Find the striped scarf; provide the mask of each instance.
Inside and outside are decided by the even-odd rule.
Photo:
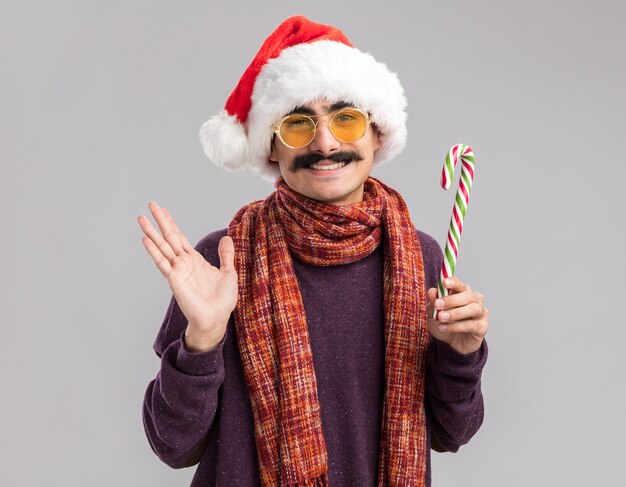
[[[276,190],[265,199],[253,202],[239,210],[229,225],[229,234],[235,242],[235,264],[239,281],[239,298],[234,312],[238,343],[253,412],[260,473],[263,486],[328,486],[328,457],[322,429],[316,380],[304,308],[290,252],[306,263],[318,266],[340,265],[358,261],[373,252],[382,240],[384,245],[384,272],[385,388],[378,470],[378,486],[423,486],[425,481],[426,437],[424,406],[425,359],[428,336],[423,262],[420,244],[406,205],[399,193],[371,176],[365,181],[363,201],[352,205],[338,206],[316,201],[293,191],[281,177],[275,182]]]

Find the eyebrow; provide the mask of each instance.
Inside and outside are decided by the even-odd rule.
[[[312,116],[318,115],[313,109],[307,107],[301,106],[297,106],[299,107],[294,108],[291,112],[287,113],[286,116],[294,114],[302,114]],[[341,101],[335,103],[328,108],[328,113],[343,109],[343,108],[350,107],[354,108],[354,104],[345,101]]]

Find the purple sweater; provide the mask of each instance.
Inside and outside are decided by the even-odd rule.
[[[329,482],[331,486],[376,486],[384,381],[383,290],[382,284],[383,256],[381,245],[361,261],[338,266],[318,267],[293,259],[306,313],[317,382],[324,436],[328,452]],[[153,349],[161,359],[161,368],[155,379],[148,384],[143,406],[144,427],[151,447],[161,460],[175,469],[198,464],[191,486],[260,486],[252,411],[239,354],[233,316],[228,323],[226,335],[216,350],[200,353],[189,353],[182,338],[188,322],[173,297]],[[436,451],[456,451],[475,434],[483,421],[483,401],[480,386],[481,372],[487,357],[486,341],[476,353],[461,355],[444,343],[432,338],[429,345],[425,402],[429,445]],[[426,234],[418,231],[423,253],[427,289],[436,285],[443,255],[436,241]],[[228,231],[224,229],[207,235],[195,247],[213,265],[219,268],[218,241]],[[427,449],[427,485],[430,485],[430,449]]]

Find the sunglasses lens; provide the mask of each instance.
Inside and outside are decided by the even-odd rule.
[[[296,114],[284,119],[279,128],[280,135],[284,143],[292,147],[297,148],[303,147],[310,143],[314,136],[315,132],[315,125],[312,119],[305,116]]]
[[[335,137],[341,141],[348,142],[353,142],[360,139],[365,133],[367,126],[367,118],[363,113],[357,110],[346,109],[338,112],[332,117],[330,128]]]

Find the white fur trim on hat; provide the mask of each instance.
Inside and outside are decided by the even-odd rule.
[[[219,165],[229,169],[248,168],[256,172],[265,180],[273,182],[280,176],[278,164],[269,162],[269,157],[274,126],[285,114],[297,107],[316,100],[347,101],[371,114],[373,123],[380,129],[382,146],[375,152],[374,163],[382,163],[395,157],[406,146],[406,100],[403,89],[395,73],[390,72],[385,64],[378,62],[369,54],[339,42],[326,40],[300,44],[284,49],[278,57],[268,61],[257,76],[251,98],[252,104],[245,125],[245,132],[236,119],[223,111],[203,125],[201,136],[206,154]],[[236,130],[233,124],[241,128]]]
[[[236,117],[228,114],[225,110],[221,110],[219,113],[204,123],[200,130],[200,137],[206,155],[219,166],[232,171],[241,169],[245,166],[249,156],[248,140],[243,125],[239,123]]]

